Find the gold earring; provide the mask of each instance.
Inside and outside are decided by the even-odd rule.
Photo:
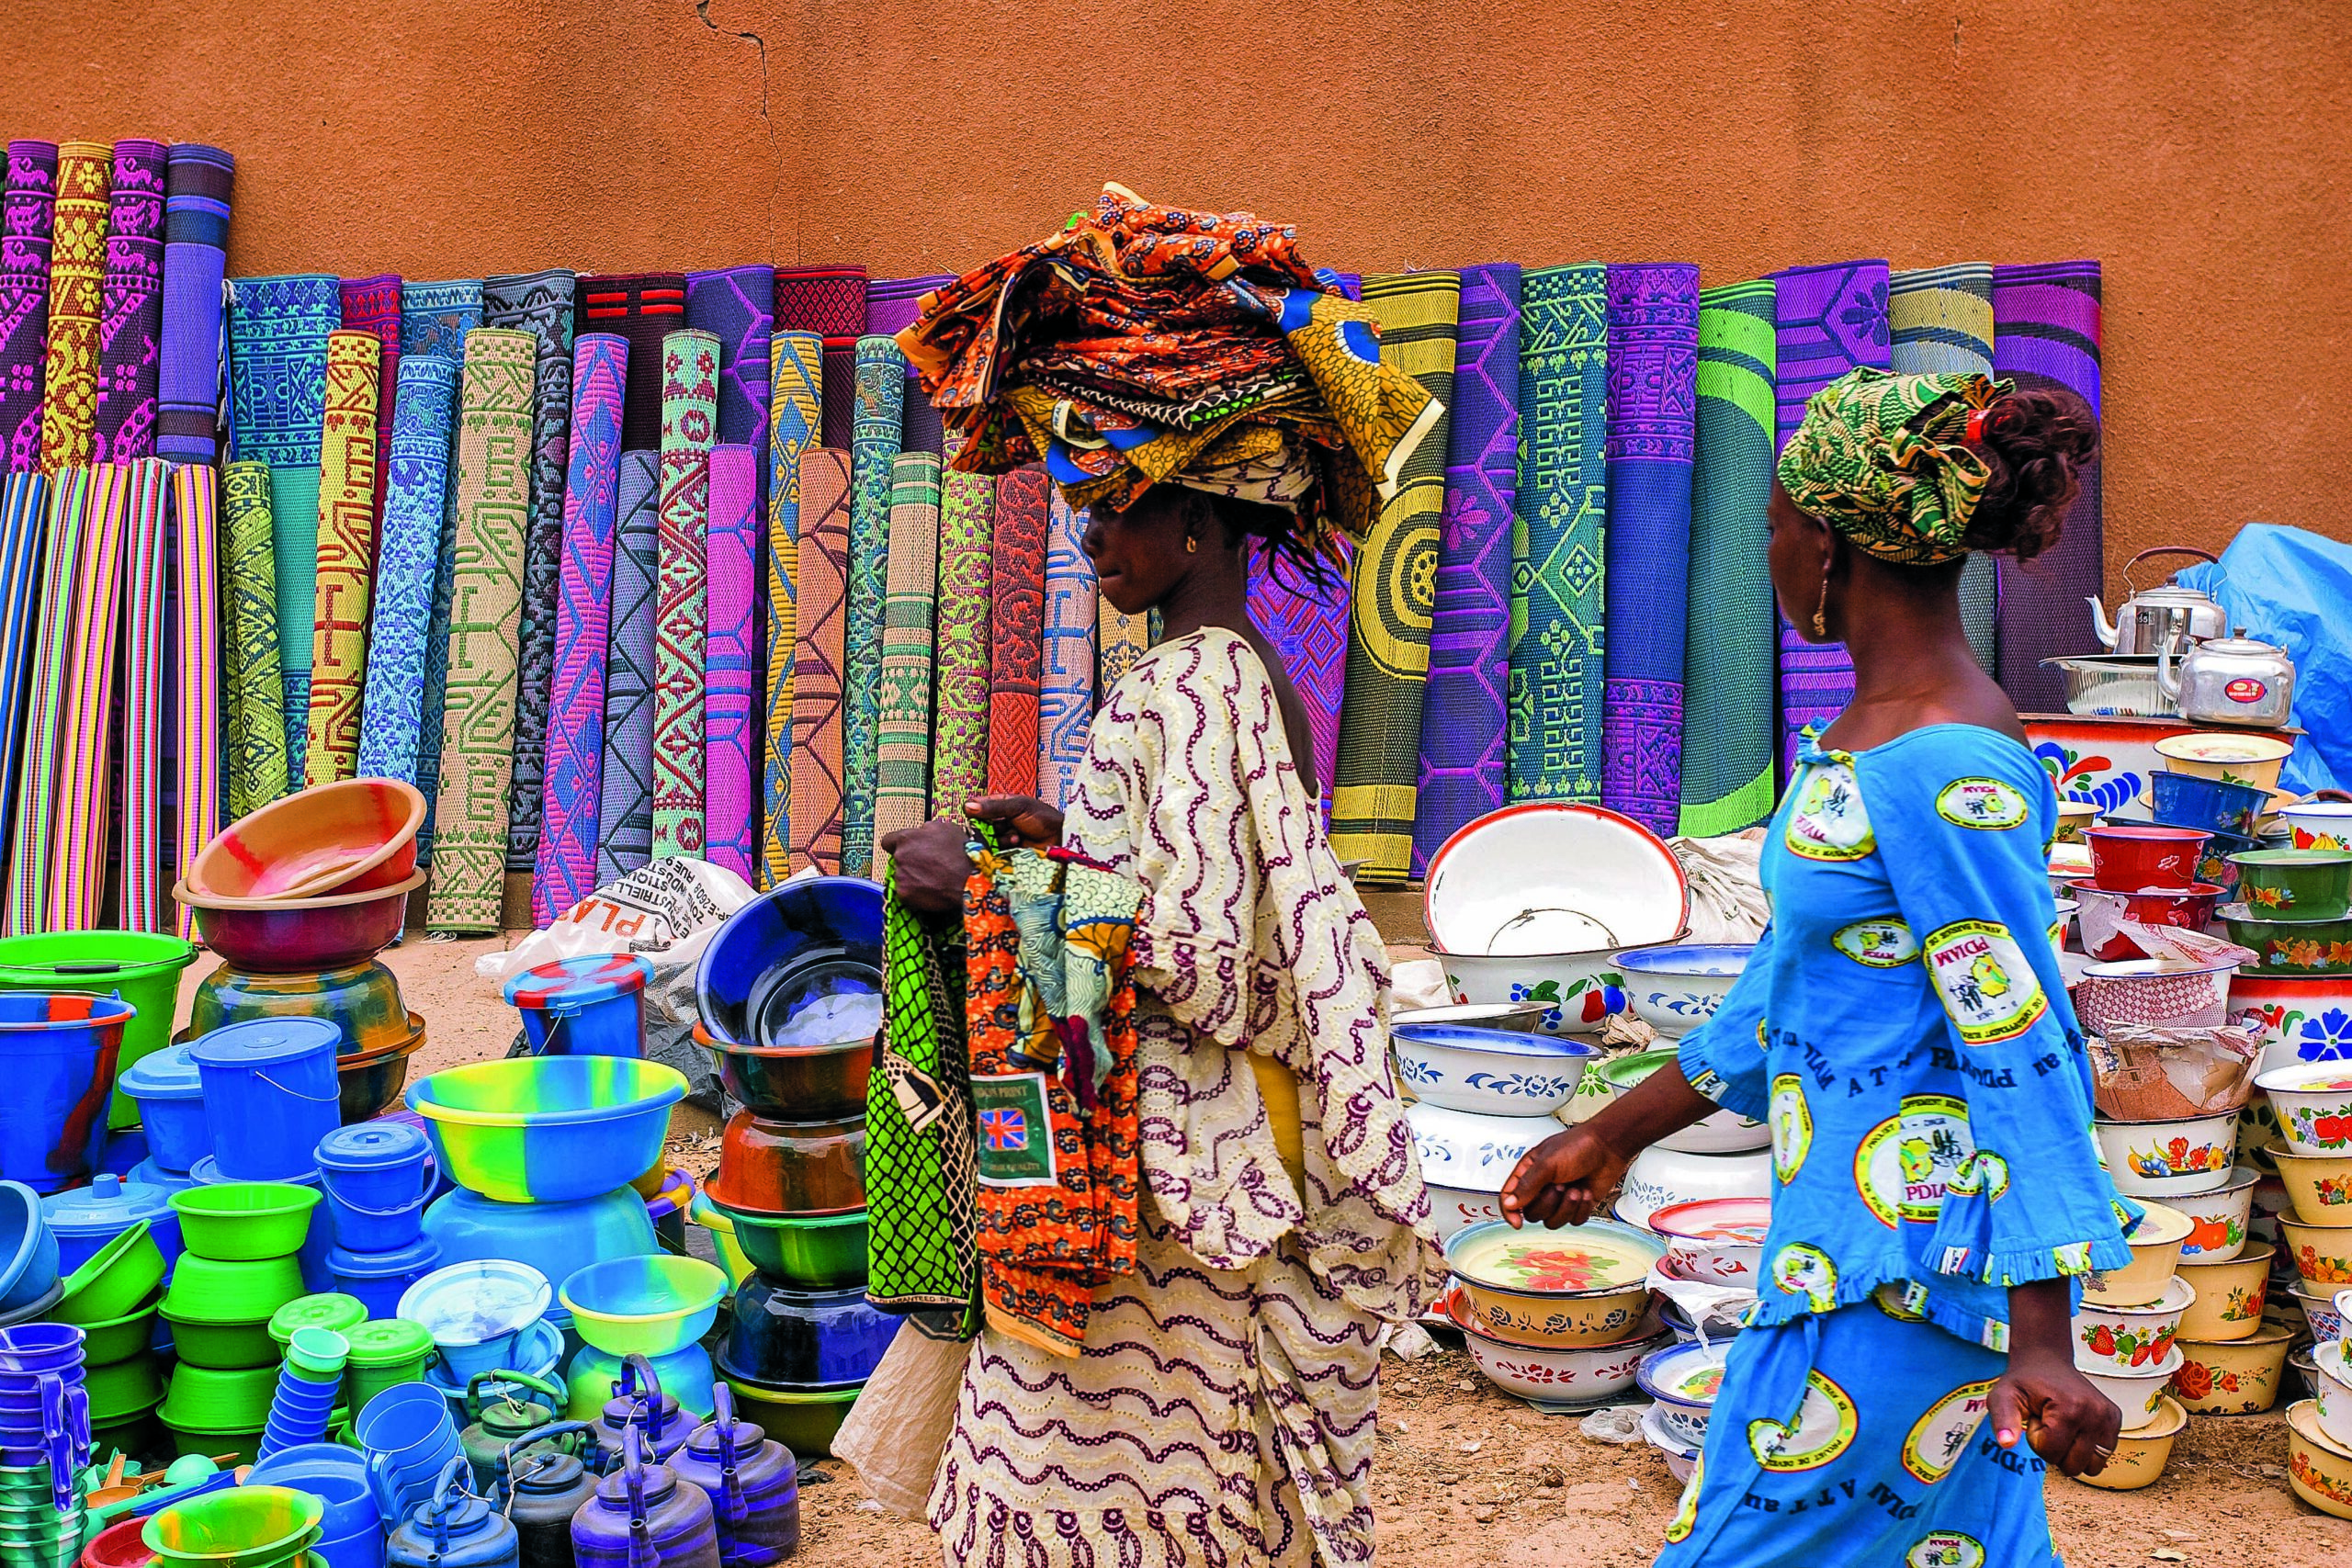
[[[1816,640],[1826,640],[1828,635],[1826,618],[1826,604],[1829,593],[1829,580],[1826,569],[1820,600],[1812,622],[1812,628]]]
[[[1186,547],[1188,554],[1197,553],[1198,546],[1198,536],[1188,534]]]

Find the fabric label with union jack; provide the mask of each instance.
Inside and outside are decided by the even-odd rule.
[[[1001,1076],[975,1076],[971,1084],[977,1121],[979,1181],[998,1187],[1052,1185],[1057,1182],[1052,1130],[1048,1113],[1046,1077],[1042,1071]]]

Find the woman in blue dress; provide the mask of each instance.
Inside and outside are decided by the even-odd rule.
[[[1912,1568],[2009,1568],[2056,1563],[2042,1496],[2045,1462],[2070,1475],[2098,1472],[2117,1438],[2120,1413],[2074,1368],[2070,1323],[2084,1274],[2129,1262],[2124,1233],[2140,1211],[2116,1198],[2093,1138],[2090,1070],[2047,933],[2055,917],[2045,868],[2056,798],[2009,702],[1975,662],[1962,631],[1956,586],[1971,548],[2030,557],[2050,547],[2098,437],[2080,400],[1965,376],[1902,376],[1860,369],[1815,395],[1781,459],[1771,504],[1770,565],[1781,609],[1812,641],[1846,643],[1857,673],[1853,703],[1802,751],[1768,833],[1762,867],[1775,918],[1716,1015],[1680,1043],[1680,1074],[1657,1074],[1598,1116],[1540,1145],[1515,1169],[1500,1198],[1510,1224],[1580,1224],[1613,1192],[1634,1153],[1722,1106],[1770,1122],[1775,1186],[1758,1304],[1735,1342],[1699,1467],[1669,1527],[1660,1568],[1732,1568],[1770,1562]]]

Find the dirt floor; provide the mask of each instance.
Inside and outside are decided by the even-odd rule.
[[[1679,1492],[1662,1460],[1645,1445],[1626,1450],[1583,1439],[1573,1418],[1546,1416],[1491,1388],[1457,1348],[1412,1361],[1385,1360],[1376,1489],[1385,1560],[1411,1568],[1638,1568],[1653,1560]],[[2160,1482],[2140,1493],[2109,1494],[2053,1476],[2048,1489],[2054,1530],[2070,1568],[2124,1568],[2154,1562],[2231,1568],[2352,1568],[2352,1523],[2320,1516],[2288,1492],[2286,1425],[2278,1416],[2193,1417]],[[383,957],[400,976],[409,1006],[425,1016],[429,1040],[413,1063],[413,1074],[503,1054],[516,1029],[515,1016],[473,972],[474,958],[501,945],[492,941],[436,942],[414,934]],[[803,1483],[804,1562],[811,1568],[935,1568],[937,1542],[924,1526],[878,1511],[846,1465],[826,1462]],[[688,1111],[673,1126],[674,1162],[700,1171],[717,1161],[716,1122]]]

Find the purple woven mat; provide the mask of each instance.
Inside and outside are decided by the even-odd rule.
[[[686,325],[713,333],[719,342],[718,442],[751,446],[757,457],[756,499],[762,516],[765,515],[767,429],[775,268],[762,263],[693,274],[687,276]]]
[[[8,142],[5,187],[0,187],[0,445],[8,472],[30,471],[39,468],[51,262],[58,151],[54,142],[20,140]]]
[[[98,377],[92,460],[123,462],[154,455],[161,354],[166,149],[159,141],[126,138],[114,143],[106,265],[101,298]]]
[[[757,456],[750,445],[726,444],[712,447],[709,461],[709,512],[706,558],[708,621],[705,645],[705,768],[706,858],[751,880],[757,829],[752,761],[758,750],[759,669],[754,622],[758,583],[754,565],[761,530],[756,501]]]
[[[156,455],[175,461],[210,463],[217,455],[226,246],[235,162],[228,152],[201,144],[180,144],[169,150],[166,167]]]
[[[2089,646],[2084,599],[2101,591],[2103,566],[2103,506],[2100,461],[2083,473],[2080,491],[2067,513],[2059,542],[2050,552],[2023,566],[2007,558],[1999,560],[1997,678],[2019,710],[2064,712],[2063,674],[2040,665],[2043,658],[2081,653]],[[1996,375],[2015,379],[2021,388],[2064,388],[2086,399],[2096,414],[2101,411],[2101,270],[2098,260],[2085,260],[2034,265],[1996,266],[1993,280]]]

